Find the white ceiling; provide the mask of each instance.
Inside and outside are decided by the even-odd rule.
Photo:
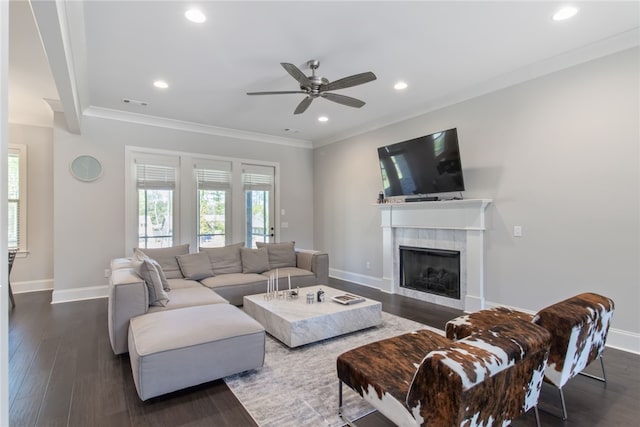
[[[353,1],[349,2],[301,1],[292,2],[136,1],[87,1],[67,13],[64,25],[69,27],[72,67],[67,76],[77,92],[73,95],[87,115],[124,117],[120,112],[140,114],[187,123],[214,133],[227,128],[268,135],[295,144],[324,144],[405,118],[639,44],[640,3],[636,1],[572,2],[580,7],[579,13],[570,21],[554,22],[551,18],[561,2]],[[56,98],[53,80],[45,65],[25,2],[11,4],[10,119],[21,116],[29,98],[43,106],[42,98]],[[317,98],[303,115],[293,116],[293,111],[304,95],[246,96],[249,91],[298,90],[297,83],[278,63],[291,62],[310,74],[304,63],[311,58],[321,62],[318,74],[332,80],[367,71],[375,72],[377,81],[336,92],[361,99],[367,104],[358,110]],[[204,24],[194,24],[184,18],[185,9],[196,4],[208,17]],[[397,79],[407,81],[409,88],[399,93],[392,88]],[[148,102],[146,107],[122,103],[123,97]],[[49,23],[49,13],[36,14],[41,29]],[[154,79],[164,79],[170,87],[163,90],[152,87]],[[325,124],[316,120],[321,114],[330,118]],[[45,45],[50,31],[43,30]],[[53,67],[57,82],[60,71]],[[61,94],[74,92],[60,89]]]

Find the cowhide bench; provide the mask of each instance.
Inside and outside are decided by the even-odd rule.
[[[532,315],[505,307],[498,307],[479,311],[453,319],[446,324],[446,336],[450,339],[456,340],[465,338],[475,332],[490,329],[496,325],[514,321],[527,320],[540,326],[550,332],[552,340],[545,376],[546,381],[558,388],[560,394],[562,409],[562,418],[567,420],[567,411],[562,388],[568,380],[581,373],[593,360],[600,359],[603,376],[599,377],[588,374],[583,374],[606,383],[603,359],[603,353],[614,309],[614,302],[609,298],[593,293],[582,293],[544,308]]]
[[[139,397],[144,400],[167,393],[218,379],[233,374],[262,367],[264,362],[265,348],[265,330],[260,324],[235,306],[227,304],[213,304],[149,313],[130,319],[128,338],[131,366],[135,384]]]

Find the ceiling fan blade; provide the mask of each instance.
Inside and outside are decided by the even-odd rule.
[[[334,102],[344,105],[352,107],[359,108],[365,105],[365,102],[355,98],[347,96],[337,94],[329,93],[322,93],[322,97]]]
[[[320,91],[330,91],[347,88],[363,84],[377,79],[374,73],[370,72],[366,72],[364,73],[358,74],[339,79],[328,84],[320,86]]]
[[[313,98],[307,96],[299,103],[294,112],[294,114],[300,114],[304,112],[309,106],[313,100]]]
[[[269,95],[288,94],[295,94],[304,93],[308,93],[304,91],[267,91],[265,92],[248,92],[247,95]]]
[[[294,78],[299,82],[301,86],[306,87],[310,87],[312,84],[305,74],[297,67],[293,64],[289,63],[281,63],[281,66]]]

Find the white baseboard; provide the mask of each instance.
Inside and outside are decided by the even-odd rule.
[[[54,279],[43,279],[45,280],[40,280],[12,282],[11,283],[12,292],[15,294],[51,290],[54,288]]]
[[[606,346],[620,350],[637,354],[640,354],[640,334],[614,328],[610,328],[607,337]],[[492,302],[486,302],[486,308],[491,308],[499,306],[506,306],[506,307],[533,315],[536,313],[533,311],[511,306],[507,306],[503,304],[499,304]],[[614,320],[615,322],[615,315]]]
[[[361,285],[378,289],[389,293],[391,288],[390,281],[387,279],[364,275],[357,273],[349,272],[331,268],[329,270],[329,276],[341,280],[347,281]]]
[[[379,289],[386,292],[391,293],[391,281],[387,279],[364,275],[356,273],[329,268],[329,276],[338,279],[347,281],[361,285]],[[607,340],[606,346],[628,352],[640,354],[640,334],[614,328],[610,328]],[[499,306],[507,306],[505,305],[485,300],[485,308],[491,308]],[[507,307],[534,315],[534,311],[511,306]],[[474,302],[475,306],[480,304],[479,300]]]
[[[80,288],[56,290],[53,291],[52,300],[52,304],[76,301],[108,297],[108,284],[103,286],[96,286]]]

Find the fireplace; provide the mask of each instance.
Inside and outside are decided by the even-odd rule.
[[[484,236],[486,228],[485,221],[485,210],[492,201],[488,199],[467,199],[447,201],[380,204],[383,250],[383,277],[378,286],[389,292],[469,312],[477,311],[485,307],[485,286],[484,281],[485,269]],[[401,285],[400,246],[459,252],[459,297],[455,298],[416,290]]]
[[[406,246],[399,246],[399,261],[400,265],[399,272],[399,283],[401,287],[454,299],[460,300],[460,251]]]

